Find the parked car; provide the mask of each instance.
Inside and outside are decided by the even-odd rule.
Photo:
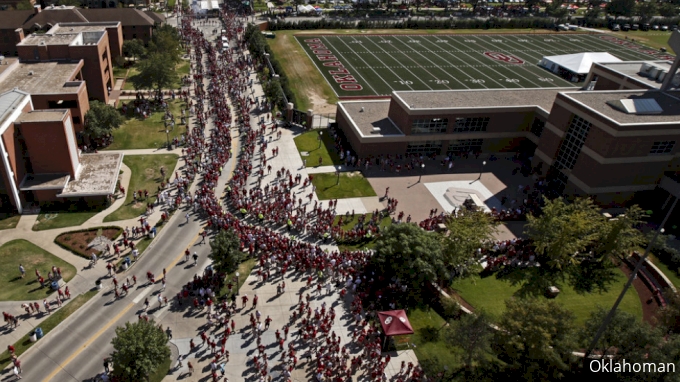
[[[644,31],[649,31],[651,27],[649,23],[644,23],[643,25],[642,23],[641,30]]]
[[[631,28],[630,24],[624,24],[621,28],[622,31],[629,31]]]
[[[576,31],[578,28],[578,26],[573,24],[568,24],[568,29],[571,31]]]
[[[611,28],[612,31],[620,31],[620,27],[619,24],[613,24]]]
[[[660,29],[659,26],[660,25],[652,25],[651,29],[655,31],[658,31]]]
[[[559,24],[557,27],[557,30],[564,31],[568,31],[569,29],[567,25],[563,24]]]
[[[673,25],[671,29],[674,30],[672,31],[678,30],[678,25]]]
[[[631,30],[636,31],[640,29],[639,24],[634,24],[631,26]]]
[[[661,31],[668,31],[668,26],[666,25],[662,25],[660,28]]]

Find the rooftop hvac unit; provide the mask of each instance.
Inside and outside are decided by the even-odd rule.
[[[658,77],[660,70],[658,67],[651,67],[649,71],[649,78],[653,80],[654,80]]]
[[[648,63],[643,63],[641,66],[639,73],[643,75],[649,75],[649,70],[654,66]]]
[[[668,73],[668,71],[666,70],[660,70],[658,75],[657,80],[661,82],[662,81],[663,81],[665,77]]]

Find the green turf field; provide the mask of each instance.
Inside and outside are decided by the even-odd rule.
[[[670,59],[668,55],[629,41],[606,34],[567,34],[457,35],[295,35],[297,40],[339,96],[385,95],[397,90],[499,89],[516,88],[568,87],[576,85],[538,66],[538,62],[545,56],[587,52],[608,52],[624,61]]]

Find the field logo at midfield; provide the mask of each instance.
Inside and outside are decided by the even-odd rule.
[[[515,64],[520,65],[525,63],[523,60],[515,56],[499,52],[487,51],[483,53],[486,57],[495,60],[504,62],[510,64]]]
[[[322,66],[325,66],[335,82],[339,84],[340,89],[347,91],[359,91],[363,90],[362,85],[358,84],[356,79],[336,56],[324,45],[319,38],[304,40],[315,56],[317,60],[321,61]]]

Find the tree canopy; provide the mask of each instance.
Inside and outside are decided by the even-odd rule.
[[[479,274],[483,269],[479,261],[478,249],[489,246],[495,240],[493,235],[496,233],[498,223],[490,214],[480,211],[461,209],[456,216],[451,216],[446,222],[448,232],[443,241],[443,248],[444,254],[448,267],[455,276],[462,277]]]
[[[174,65],[178,63],[180,60],[182,53],[179,34],[176,28],[166,24],[155,29],[147,49],[150,56],[157,54],[163,54],[166,61],[161,61],[155,62],[160,66],[164,66],[169,65],[174,72]]]
[[[519,295],[542,295],[549,286],[558,286],[567,283],[579,292],[588,293],[595,291],[605,291],[615,281],[618,274],[613,258],[627,256],[631,250],[644,243],[644,236],[636,228],[643,216],[642,210],[636,206],[629,207],[625,213],[613,218],[603,215],[598,207],[590,199],[578,198],[570,203],[561,198],[550,200],[546,199],[540,215],[527,217],[525,232],[535,245],[535,254],[539,267],[509,267],[507,276],[513,285],[520,285]]]
[[[426,231],[412,223],[403,223],[387,227],[375,243],[375,255],[371,257],[367,269],[371,274],[386,280],[386,284],[395,283],[406,290],[400,296],[399,303],[409,306],[414,306],[423,304],[425,300],[424,292],[428,290],[430,283],[436,283],[447,278],[448,274],[440,238],[437,233]]]
[[[138,39],[133,39],[131,40],[125,40],[123,43],[123,54],[127,57],[132,58],[134,61],[138,58],[143,57],[146,53],[146,49],[142,41]]]
[[[90,102],[90,108],[85,115],[85,133],[91,138],[97,139],[107,134],[110,134],[112,130],[120,127],[124,120],[120,113],[115,108],[111,106],[95,100]]]
[[[219,272],[230,273],[235,271],[240,263],[246,258],[246,254],[240,250],[240,240],[232,228],[227,230],[221,230],[210,242],[211,251],[209,257],[213,262],[215,269]]]
[[[448,345],[463,350],[463,357],[465,368],[469,371],[474,367],[481,364],[485,364],[492,353],[492,341],[494,337],[494,330],[490,325],[491,323],[489,318],[484,312],[479,312],[475,315],[469,314],[462,315],[459,320],[454,320],[450,322],[444,333],[444,338]]]
[[[32,10],[34,7],[29,0],[22,0],[16,4],[15,7],[16,10]]]
[[[137,63],[138,74],[134,75],[130,79],[135,89],[155,89],[160,92],[164,89],[171,88],[178,80],[178,76],[173,61],[168,54],[149,51],[148,57],[142,60]]]
[[[506,302],[506,310],[499,322],[500,330],[496,332],[495,339],[499,357],[508,363],[508,367],[525,380],[555,380],[561,378],[569,368],[572,360],[572,354],[577,344],[573,314],[554,301],[533,298],[521,299],[512,298]]]
[[[116,327],[116,336],[111,340],[114,350],[111,356],[114,366],[112,375],[122,381],[139,381],[146,380],[149,375],[156,370],[158,366],[170,356],[171,352],[167,344],[168,338],[164,331],[152,320],[147,321],[143,319],[133,323],[126,322],[124,327]]]
[[[628,17],[632,16],[636,8],[636,0],[611,0],[606,7],[607,12],[617,17]]]

